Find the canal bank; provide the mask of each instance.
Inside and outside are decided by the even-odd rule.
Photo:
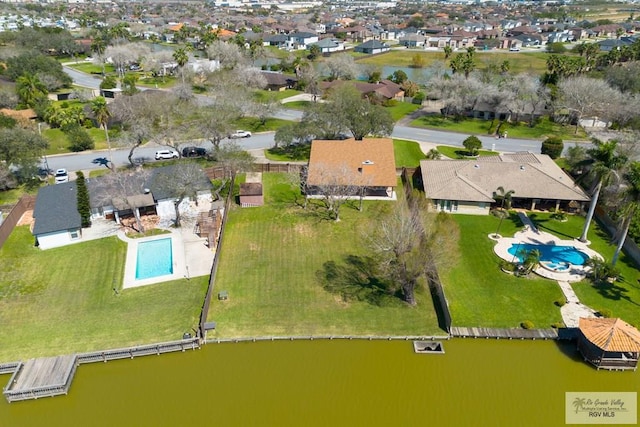
[[[451,339],[445,342],[445,356],[414,354],[412,341],[339,340],[285,341],[208,345],[197,351],[85,365],[78,372],[68,396],[13,403],[0,402],[0,426],[61,426],[72,425],[113,426],[169,426],[200,423],[230,426],[347,425],[416,425],[433,424],[443,426],[479,425],[561,426],[565,419],[565,392],[640,391],[640,382],[635,372],[600,372],[582,361],[574,343],[563,341],[543,341]]]

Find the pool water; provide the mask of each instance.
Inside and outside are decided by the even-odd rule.
[[[138,280],[173,274],[173,270],[172,247],[171,238],[155,240],[138,243],[136,267],[136,279]]]
[[[578,265],[583,265],[590,258],[585,254],[572,246],[540,245],[530,244],[513,244],[508,250],[509,254],[516,256],[521,263],[523,261],[522,257],[523,253],[527,253],[532,250],[537,250],[541,253],[540,261],[547,261],[559,266],[567,264]]]

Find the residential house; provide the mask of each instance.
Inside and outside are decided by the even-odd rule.
[[[320,87],[324,92],[334,90],[347,83],[352,83],[357,90],[361,92],[362,96],[375,96],[382,100],[389,100],[393,99],[402,101],[404,97],[404,91],[401,86],[387,79],[374,83],[369,83],[360,81],[352,82],[348,82],[340,80],[329,82],[324,81],[320,83]]]
[[[390,48],[388,44],[377,40],[370,40],[366,42],[355,47],[354,50],[356,52],[368,54],[374,54],[381,53],[389,51]]]
[[[399,40],[399,44],[409,48],[421,47],[425,46],[427,39],[424,35],[416,34],[408,34]]]
[[[36,239],[36,245],[41,249],[48,249],[63,246],[80,241],[82,235],[81,218],[77,208],[77,189],[75,181],[42,187],[39,191],[36,200],[33,216],[35,221],[32,232]]]
[[[318,187],[335,183],[335,185],[354,185],[360,187],[359,196],[366,199],[395,200],[396,196],[395,189],[397,182],[393,142],[391,138],[365,138],[359,141],[354,139],[340,140],[312,140],[308,172],[306,193],[308,197],[317,197],[319,193]]]
[[[317,45],[320,49],[321,53],[330,53],[339,51],[343,51],[345,49],[344,42],[338,39],[332,38],[324,38],[315,43],[311,43],[310,45]]]
[[[469,214],[487,215],[494,200],[494,194],[498,187],[502,187],[507,191],[513,190],[512,202],[513,206],[528,209],[562,209],[569,210],[569,204],[589,202],[589,197],[549,156],[527,152],[519,152],[494,156],[485,156],[472,160],[424,160],[420,162],[420,172],[426,198],[430,199],[438,211]]]
[[[308,45],[313,43],[317,43],[319,39],[318,35],[316,33],[304,32],[295,32],[287,35],[288,39],[287,44],[288,49],[298,50],[307,49]]]
[[[267,90],[272,91],[281,91],[293,88],[297,82],[297,78],[292,75],[286,75],[279,72],[262,70],[261,73],[263,77],[265,77],[267,84]]]

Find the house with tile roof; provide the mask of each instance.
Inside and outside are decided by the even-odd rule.
[[[425,195],[428,199],[432,200],[435,208],[439,211],[468,214],[485,215],[489,213],[491,204],[495,202],[494,195],[498,187],[502,187],[507,191],[513,190],[512,206],[527,209],[556,209],[571,210],[569,207],[588,202],[590,198],[549,156],[527,152],[520,152],[491,156],[484,156],[471,160],[424,160],[420,162],[420,172]]]
[[[578,348],[585,360],[594,365],[599,369],[620,370],[632,369],[636,371],[640,352],[640,331],[619,318],[579,318]]]
[[[312,141],[306,186],[307,197],[313,197],[319,195],[318,187],[330,185],[334,182],[338,185],[352,185],[360,188],[356,195],[365,199],[388,200],[396,200],[395,188],[397,184],[397,180],[393,142],[391,138],[365,138],[359,141],[352,138],[344,140],[316,140]]]

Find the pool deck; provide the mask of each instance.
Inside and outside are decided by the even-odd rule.
[[[588,247],[588,245],[576,239],[572,240],[563,240],[549,233],[538,230],[531,224],[526,224],[524,228],[520,231],[516,232],[513,238],[504,237],[497,239],[497,243],[494,247],[494,252],[501,258],[508,261],[513,261],[515,257],[507,251],[512,245],[522,244],[545,245],[566,246],[573,247],[584,253],[590,257],[602,258],[599,254]],[[574,282],[583,280],[588,271],[588,267],[576,265],[572,265],[568,271],[552,271],[541,266],[537,267],[534,272],[539,275],[546,278],[559,281]]]
[[[210,274],[214,253],[206,245],[206,239],[197,236],[186,227],[178,229],[167,230],[171,233],[144,238],[130,238],[122,231],[117,232],[118,237],[128,243],[123,283],[123,289],[132,288],[169,281],[201,276]],[[169,275],[164,275],[146,279],[136,279],[136,260],[139,243],[162,239],[171,238],[172,244],[173,266],[173,273]]]

